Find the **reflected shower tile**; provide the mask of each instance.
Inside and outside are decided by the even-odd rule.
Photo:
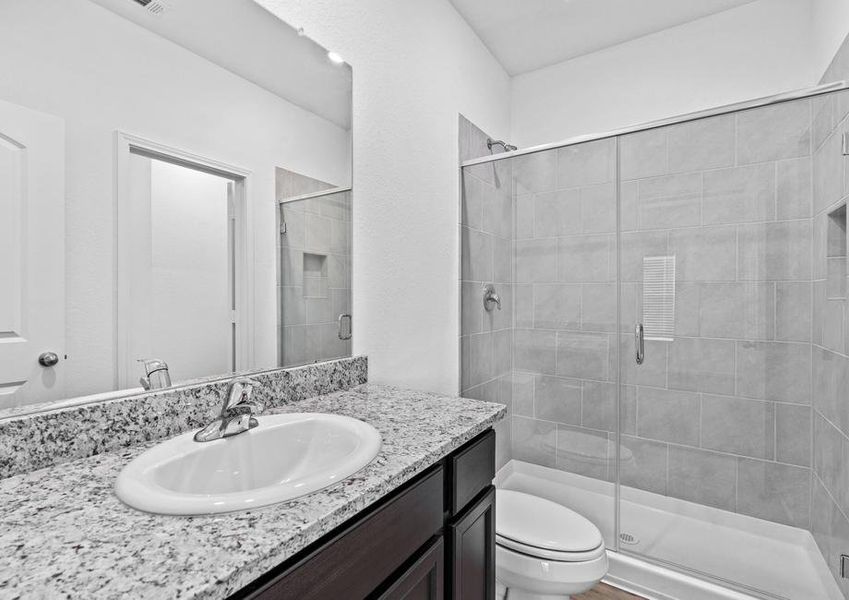
[[[814,471],[834,497],[839,503],[843,488],[847,481],[847,477],[843,467],[842,459],[843,447],[845,438],[841,432],[819,414],[814,412],[814,444],[813,461]]]
[[[464,392],[470,388],[470,369],[471,357],[470,340],[469,336],[461,336],[460,341],[461,382],[461,392]]]
[[[759,224],[741,225],[738,232],[739,253],[738,258],[738,277],[742,280],[788,280],[811,279],[811,260],[812,228],[809,220]]]
[[[281,365],[288,366],[302,364],[308,360],[306,353],[306,326],[281,327],[282,350]]]
[[[287,246],[297,248],[305,248],[305,216],[302,205],[296,208],[292,205],[300,205],[300,202],[286,203],[281,205],[281,213],[282,219],[286,226],[286,233],[280,235],[280,242],[282,246]]]
[[[841,572],[840,557],[849,543],[849,522],[832,500],[818,479],[814,477],[813,486],[811,520],[811,528],[813,536],[827,563],[832,575],[836,581],[842,581]],[[844,594],[849,594],[849,585],[843,583],[842,590]]]
[[[529,283],[533,282],[546,283],[557,281],[557,258],[558,246],[556,238],[536,240],[520,240],[516,242],[516,281],[520,283]]]
[[[298,249],[284,247],[279,249],[280,257],[280,284],[286,286],[303,286],[303,251]]]
[[[663,127],[626,135],[620,137],[620,177],[624,180],[637,179],[667,174],[667,133],[669,128]]]
[[[556,424],[517,416],[513,416],[512,440],[513,444],[512,451],[514,459],[549,467],[555,467],[556,435]]]
[[[810,473],[808,469],[757,460],[741,458],[739,462],[737,512],[755,517],[800,528],[808,528],[810,521]]]
[[[678,281],[735,281],[737,268],[737,229],[733,226],[721,226],[719,227],[704,227],[696,229],[674,230],[669,233],[669,254],[676,257],[676,277]]]
[[[298,325],[302,325],[306,323],[306,307],[303,295],[303,288],[299,287],[279,287],[280,294],[281,312],[281,322],[283,326]]]
[[[581,294],[581,304],[582,308],[581,323],[581,330],[595,332],[612,332],[616,331],[617,313],[617,289],[615,283],[602,283],[598,284],[583,284]],[[623,287],[622,300],[624,304],[629,298],[633,307],[633,295],[627,296]],[[634,289],[633,285],[627,289],[633,293]]]
[[[330,219],[307,213],[305,216],[305,247],[308,249],[323,252],[329,252],[331,244],[331,224]]]
[[[775,443],[775,408],[773,402],[704,394],[702,398],[701,447],[709,449],[758,458],[773,459]]]
[[[612,280],[614,274],[611,270],[611,266],[615,267],[615,241],[612,235],[597,235],[595,236],[579,236],[559,238],[558,243],[558,280],[565,282],[596,282]]]
[[[776,455],[775,459],[779,462],[808,467],[811,466],[811,428],[812,410],[810,406],[801,406],[789,404],[776,403]]]
[[[512,367],[512,359],[513,333],[512,329],[502,329],[492,333],[493,349],[493,376],[502,376],[510,372]]]
[[[812,371],[810,347],[805,344],[782,342],[754,342],[746,341],[737,343],[737,394],[742,396],[802,404],[810,404],[811,371]]]
[[[825,349],[814,346],[813,352],[813,376],[814,390],[813,397],[815,408],[844,432],[849,432],[849,405],[846,401],[846,392],[849,388],[849,358]]]
[[[534,297],[533,326],[542,329],[579,329],[581,320],[581,286],[576,284],[536,284],[533,291]]]
[[[614,184],[608,183],[580,189],[580,209],[582,229],[583,233],[614,233],[616,229],[616,189]]]
[[[702,336],[719,338],[770,339],[774,338],[774,284],[770,283],[750,282],[746,283],[701,283],[700,314],[700,332]]]
[[[673,175],[641,180],[639,186],[638,211],[639,229],[660,229],[695,226],[700,224],[702,177],[700,173],[682,175]]]
[[[777,174],[777,216],[778,220],[809,218],[812,214],[812,159],[807,156],[802,158],[780,161],[776,164]]]
[[[737,458],[693,448],[669,446],[668,494],[674,497],[734,512],[736,505],[736,490]]]
[[[579,425],[581,421],[581,381],[541,375],[536,377],[534,388],[534,416],[539,419],[574,425]]]
[[[734,162],[734,133],[735,129],[734,114],[695,120],[668,127],[668,136],[669,172],[697,171],[732,166]]]
[[[841,176],[844,164],[844,158],[842,154],[842,141],[841,136],[835,133],[830,136],[820,148],[815,151],[813,158],[813,186],[814,214],[831,207],[842,198],[844,190],[844,182]]]
[[[612,432],[616,430],[616,384],[609,382],[600,382],[584,380],[582,384],[583,389],[582,400],[582,419],[581,424],[585,427]]]
[[[329,296],[324,298],[305,298],[306,320],[307,325],[311,324],[328,323],[335,320],[332,313],[332,307]]]
[[[822,96],[818,96],[811,98],[813,118],[812,129],[812,143],[814,149],[818,148],[832,132],[837,125],[837,114],[836,97],[830,93]]]
[[[464,227],[462,227],[462,279],[468,281],[475,281],[486,282],[492,279],[492,270],[493,238],[489,235]]]
[[[523,155],[511,159],[514,185],[514,192],[517,196],[525,194],[554,191],[556,183],[557,155],[555,150],[552,150]]]
[[[620,455],[620,480],[622,485],[665,495],[667,490],[668,444],[638,438],[630,436],[622,436]]]
[[[615,444],[609,438],[607,433],[557,424],[557,438],[556,465],[558,469],[597,479],[607,480],[615,459]]]
[[[557,149],[557,182],[558,188],[576,187],[609,182],[613,181],[615,176],[615,139],[604,139],[565,147]]]
[[[478,288],[478,294],[477,299],[483,319],[482,329],[490,331],[513,328],[513,286],[504,284],[498,284],[495,291],[499,294],[501,301],[502,309],[498,310],[495,306],[492,311],[486,311],[483,306],[482,299],[483,292],[482,285]]]
[[[698,393],[673,391],[639,386],[637,392],[637,435],[641,437],[698,447],[699,439],[700,398]]]
[[[776,340],[809,342],[812,322],[812,287],[810,282],[778,282],[776,286]]]
[[[776,169],[773,163],[755,165],[704,172],[704,188],[702,214],[702,221],[704,225],[765,221],[775,219],[776,205]]]
[[[677,338],[669,345],[669,375],[668,384],[671,389],[706,392],[718,394],[733,394],[735,389],[735,342],[728,340],[717,340],[697,338]]]
[[[553,237],[581,233],[581,220],[580,211],[581,207],[580,196],[578,189],[573,189],[539,194],[535,195],[533,207],[534,211],[534,236],[538,238],[545,237]]]
[[[621,234],[620,240],[621,246],[622,281],[641,282],[643,277],[643,258],[649,256],[664,256],[668,254],[668,232],[633,232]]]
[[[807,156],[811,151],[811,117],[810,100],[798,100],[744,111],[737,113],[737,164],[746,164]]]
[[[523,371],[545,374],[555,374],[556,360],[556,333],[552,331],[530,330],[517,329],[514,333],[514,368]]]
[[[620,392],[620,425],[622,434],[636,435],[637,405],[637,386],[631,385],[622,385]]]
[[[559,376],[599,380],[603,381],[608,379],[609,373],[609,341],[607,335],[560,331],[557,335],[556,371]]]
[[[638,229],[638,205],[639,185],[639,181],[625,181],[620,183],[620,226],[622,231],[633,231]]]
[[[675,316],[675,334],[679,336],[689,336],[694,337],[699,335],[700,329],[701,291],[701,284],[695,283],[677,282],[676,287]]]
[[[474,282],[462,282],[461,287],[461,327],[462,335],[466,335],[482,331],[482,321],[484,310],[481,299],[482,292],[480,283]]]

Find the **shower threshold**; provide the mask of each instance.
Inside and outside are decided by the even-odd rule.
[[[620,552],[609,552],[611,566],[607,581],[656,600],[761,600],[842,600],[842,596],[810,533],[806,530],[734,513],[627,487],[621,485]],[[495,482],[498,487],[531,493],[565,505],[594,522],[600,529],[608,548],[614,548],[614,484],[513,459],[498,472]]]

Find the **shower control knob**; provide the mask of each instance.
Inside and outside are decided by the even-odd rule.
[[[45,352],[40,354],[38,358],[38,362],[41,366],[46,367],[52,367],[56,365],[59,361],[59,357],[56,353],[52,352]]]

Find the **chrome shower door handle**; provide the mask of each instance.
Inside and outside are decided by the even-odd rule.
[[[352,336],[352,316],[349,314],[340,314],[338,318],[338,338],[341,340],[350,340]],[[347,320],[347,328],[343,325]]]
[[[637,364],[639,365],[643,364],[645,355],[644,340],[644,326],[639,322],[635,327],[635,359]]]

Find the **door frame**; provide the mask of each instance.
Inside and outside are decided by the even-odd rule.
[[[234,342],[236,371],[250,369],[254,362],[253,332],[254,328],[254,245],[250,243],[253,238],[253,171],[190,151],[158,142],[116,129],[115,133],[114,192],[114,251],[113,272],[115,280],[114,299],[114,339],[116,366],[114,374],[115,390],[133,386],[132,381],[139,372],[131,372],[129,366],[129,323],[126,317],[126,310],[131,304],[130,299],[131,289],[129,277],[123,271],[133,250],[129,242],[132,225],[130,217],[129,161],[132,153],[138,154],[227,178],[233,182],[235,223],[233,245],[234,254],[235,326]],[[221,376],[219,372],[209,376]],[[158,357],[167,361],[169,357]]]

